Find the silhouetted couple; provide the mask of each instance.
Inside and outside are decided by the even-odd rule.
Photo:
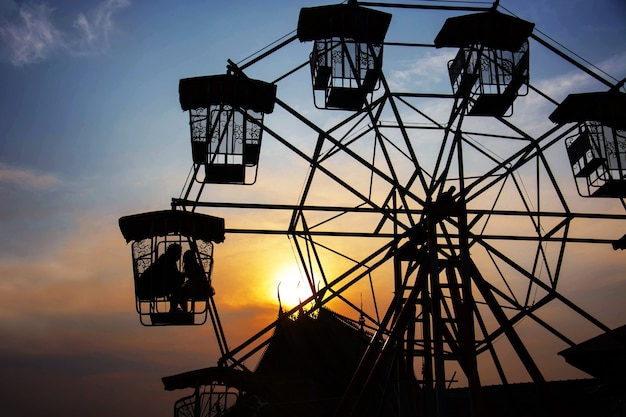
[[[195,300],[206,300],[215,294],[215,292],[211,284],[210,279],[207,275],[202,265],[197,258],[196,253],[192,250],[187,250],[183,256],[183,275],[186,280],[182,286],[182,294],[184,299]]]
[[[195,254],[192,250],[186,251],[183,257],[183,273],[178,270],[178,262],[181,257],[182,249],[179,244],[172,243],[161,256],[142,273],[137,282],[137,296],[141,299],[161,297],[170,297],[170,311],[187,311],[187,300],[205,299],[215,294],[207,278],[203,267],[197,260]]]

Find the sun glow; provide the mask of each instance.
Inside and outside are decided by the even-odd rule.
[[[274,297],[279,297],[281,303],[284,308],[293,308],[312,295],[311,291],[305,277],[301,272],[296,265],[290,265],[281,268],[275,276],[275,281],[276,283]]]

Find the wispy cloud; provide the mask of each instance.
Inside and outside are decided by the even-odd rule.
[[[78,13],[68,28],[60,27],[54,18],[63,12],[44,3],[34,4],[30,3],[14,4],[9,8],[11,13],[5,13],[9,16],[0,16],[0,40],[8,51],[8,58],[13,65],[20,66],[43,61],[56,51],[63,50],[73,54],[88,54],[101,53],[107,50],[109,46],[109,35],[114,27],[113,16],[117,11],[130,5],[129,0],[105,0],[88,11]]]
[[[30,63],[38,62],[44,59],[58,47],[62,42],[62,36],[60,31],[51,23],[51,16],[53,9],[44,4],[36,5],[26,4],[22,4],[19,8],[17,15],[14,19],[10,21],[3,17],[0,20],[0,39],[7,45],[10,52],[9,58],[14,65],[19,66]]]
[[[429,53],[410,63],[405,63],[405,67],[398,69],[393,69],[391,72],[390,83],[392,88],[403,89],[418,85],[422,87],[447,80],[447,72],[445,71],[448,61],[452,59],[457,51],[441,50],[433,53]]]
[[[129,0],[106,0],[90,11],[86,13],[79,13],[72,25],[77,32],[77,36],[73,38],[69,45],[72,52],[83,53],[83,54],[98,53],[109,48],[109,34],[114,28],[113,16],[115,12],[130,5]]]
[[[41,189],[56,185],[61,183],[60,179],[52,175],[39,173],[31,170],[14,167],[8,165],[0,162],[0,184],[8,184],[28,189]]]
[[[561,75],[547,79],[540,80],[535,83],[544,93],[556,99],[561,100],[569,93],[583,92],[592,89],[596,89],[600,91],[608,89],[608,87],[600,83],[581,71],[577,70],[573,70]],[[590,68],[602,77],[610,81],[615,82],[626,75],[626,53],[622,53],[614,55],[595,65],[596,69]]]

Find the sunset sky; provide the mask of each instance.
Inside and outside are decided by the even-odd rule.
[[[164,391],[160,377],[215,364],[219,354],[210,326],[142,328],[134,309],[130,247],[121,236],[117,220],[124,215],[169,208],[171,198],[179,196],[191,164],[188,118],[178,103],[178,82],[181,78],[224,73],[228,59],[238,62],[296,29],[299,8],[327,4],[322,1],[265,0],[261,1],[70,0],[38,1],[0,0],[0,232],[0,416],[11,417],[42,415],[138,416],[170,417],[175,400],[189,393]],[[231,348],[274,320],[278,309],[276,294],[278,283],[285,300],[291,290],[300,287],[291,244],[285,236],[254,237],[233,233],[215,248],[214,286],[219,310]],[[626,76],[626,3],[622,0],[503,0],[500,5],[620,81]],[[586,259],[587,247],[578,247],[580,263],[567,264],[569,284],[564,290],[612,328],[626,323],[626,278],[623,274],[626,253],[603,247],[591,261]],[[299,196],[307,165],[281,163],[282,154],[271,153],[271,138],[258,174],[264,178],[252,186],[206,187],[204,200],[295,204]],[[448,74],[431,70],[431,64],[444,65],[451,51],[435,51],[427,63],[389,48],[383,65],[394,87],[418,90],[448,84]],[[567,93],[599,89],[571,66],[538,47],[531,60],[531,80],[561,100]],[[394,15],[387,40],[431,43],[448,14],[384,10]],[[313,107],[307,69],[278,88],[278,96],[295,109],[329,126],[338,121],[339,114],[323,115]],[[295,42],[284,52],[249,70],[250,76],[268,81],[307,60],[312,45]],[[618,201],[582,201],[571,188],[569,196],[584,210],[625,214]],[[585,377],[583,373],[554,364],[562,358],[546,355],[549,378]],[[226,227],[253,227],[259,216],[227,217],[228,211],[205,212],[226,217]],[[532,129],[536,113],[529,108],[518,120]],[[286,227],[289,217],[277,214],[262,221]],[[617,224],[617,238],[626,232],[623,222]],[[564,327],[577,327],[564,316]]]

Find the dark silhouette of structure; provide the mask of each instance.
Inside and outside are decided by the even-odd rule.
[[[568,157],[580,196],[612,199],[610,205],[626,207],[623,84],[608,81],[542,37],[530,22],[500,11],[498,0],[490,7],[443,4],[366,4],[351,0],[346,4],[301,9],[296,34],[236,65],[228,60],[227,73],[179,80],[179,97],[182,110],[189,111],[193,172],[181,197],[172,200],[173,211],[119,219],[126,241],[133,241],[133,265],[136,278],[154,262],[161,246],[177,242],[200,262],[209,281],[213,244],[224,240],[224,220],[196,213],[203,208],[286,211],[292,214],[285,228],[231,229],[230,233],[289,235],[312,295],[233,349],[228,348],[212,295],[185,296],[191,310],[173,315],[159,310],[168,297],[137,297],[137,311],[154,324],[198,324],[193,315],[209,312],[221,353],[217,365],[163,378],[166,390],[192,389],[194,393],[176,402],[175,416],[369,416],[617,416],[624,415],[623,328],[613,330],[560,292],[571,244],[624,248],[613,226],[596,236],[596,225],[578,228],[578,223],[626,221],[625,214],[579,212],[562,179],[550,162],[557,144],[565,144],[559,155]],[[202,195],[211,184],[250,185],[257,181],[261,138],[268,136],[309,167],[295,204],[207,202]],[[383,67],[383,47],[458,48],[447,68],[451,91],[392,92]],[[607,92],[572,94],[559,104],[531,83],[530,45],[545,48],[609,88]],[[547,381],[520,328],[532,324],[568,348],[559,352],[564,359],[595,378],[577,381]],[[428,42],[385,40],[393,16],[381,8],[452,13]],[[278,84],[298,71],[309,68],[315,108],[334,111],[340,120],[328,128],[279,99]],[[298,40],[314,44],[306,62],[277,75],[273,83],[248,78],[245,70]],[[513,117],[514,105],[531,95],[553,110],[550,127],[534,135]],[[543,313],[547,305],[557,305],[604,336],[580,344]],[[313,134],[302,142],[284,122],[274,125],[263,117],[275,108]],[[352,300],[357,282],[372,290],[368,305]],[[506,364],[515,361],[529,382],[516,385]],[[356,322],[329,309],[333,301],[360,317]],[[491,368],[501,384],[486,385],[481,369]],[[349,265],[341,271],[327,266],[338,256]],[[443,104],[436,111],[424,105],[424,99]],[[245,364],[258,358],[254,372]],[[364,245],[352,244],[357,236]]]

